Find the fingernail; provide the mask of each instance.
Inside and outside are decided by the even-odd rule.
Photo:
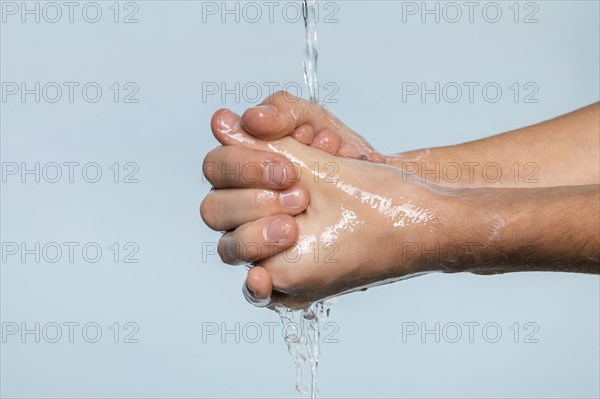
[[[301,204],[301,195],[298,189],[293,189],[287,192],[282,192],[280,195],[280,201],[283,207],[290,209],[298,209]]]
[[[221,133],[225,134],[229,134],[234,133],[239,131],[241,127],[241,118],[232,112],[229,111],[224,113],[220,120],[220,129]]]
[[[275,185],[280,185],[284,184],[287,179],[287,172],[284,166],[278,163],[269,163],[266,167],[266,177],[269,182]]]
[[[265,240],[275,243],[279,243],[284,241],[286,237],[285,236],[284,224],[281,219],[276,219],[267,226],[265,230]]]
[[[268,115],[272,116],[276,115],[278,111],[276,107],[272,105],[268,104],[263,104],[265,105],[259,105],[253,108],[259,110],[258,117],[264,117]]]

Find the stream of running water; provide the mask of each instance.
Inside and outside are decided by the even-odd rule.
[[[331,306],[334,300],[324,300],[312,304],[308,307],[298,312],[295,312],[288,308],[279,305],[275,308],[282,320],[285,342],[296,366],[296,389],[302,393],[307,393],[308,390],[302,381],[304,365],[307,363],[310,370],[311,380],[310,388],[311,398],[317,398],[318,394],[317,385],[317,369],[319,361],[320,349],[320,324],[328,318]],[[300,313],[297,320],[296,313]]]
[[[312,304],[298,313],[279,304],[275,309],[281,318],[284,330],[284,339],[296,366],[296,389],[302,393],[307,393],[308,389],[302,382],[303,371],[304,365],[308,363],[311,377],[310,390],[311,398],[315,399],[318,395],[317,384],[317,371],[320,353],[320,323],[328,318],[332,301],[324,300]],[[303,61],[305,82],[312,102],[318,103],[317,70],[318,52],[316,48],[317,37],[316,30],[316,0],[303,0],[302,6],[306,36],[306,44]],[[295,316],[299,313],[298,320]]]
[[[306,36],[306,44],[303,61],[304,67],[304,75],[305,83],[309,91],[310,100],[314,102],[318,102],[317,83],[317,72],[318,52],[316,48],[317,39],[316,28],[316,0],[303,0],[303,13]]]

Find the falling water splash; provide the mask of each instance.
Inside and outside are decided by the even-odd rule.
[[[320,328],[319,323],[328,318],[332,301],[325,300],[311,304],[310,306],[300,312],[300,317],[297,323],[293,311],[283,306],[279,305],[275,308],[282,320],[285,335],[284,339],[296,365],[296,389],[303,394],[308,392],[306,387],[302,382],[302,375],[303,367],[307,361],[310,368],[311,378],[311,398],[317,398],[318,393],[317,388],[317,368],[319,360],[320,348],[319,342],[320,332]]]
[[[316,12],[315,8],[316,4],[316,0],[303,0],[303,8],[302,6],[306,35],[306,47],[304,53],[304,78],[310,94],[310,100],[313,102],[318,102],[317,93],[317,70],[318,52],[316,48],[317,39],[316,28]]]
[[[293,358],[296,366],[296,389],[303,394],[309,392],[302,382],[303,367],[307,361],[311,376],[311,398],[317,398],[317,370],[320,352],[319,338],[320,334],[320,328],[319,323],[327,319],[333,300],[326,300],[314,303],[300,312],[299,321],[295,322],[295,314],[291,309],[278,305],[275,309],[281,317],[285,334],[284,338],[289,351]],[[306,45],[304,53],[304,79],[310,94],[310,100],[318,104],[317,67],[318,53],[316,49],[317,36],[316,31],[316,0],[303,0],[303,13],[306,35]]]

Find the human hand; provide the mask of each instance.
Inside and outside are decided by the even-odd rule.
[[[214,230],[229,230],[246,225],[237,232],[251,236],[258,226],[268,226],[279,214],[287,227],[285,240],[276,245],[270,245],[268,249],[263,246],[255,248],[256,254],[228,259],[229,262],[242,262],[246,259],[265,254],[273,255],[285,249],[298,239],[295,219],[286,217],[298,214],[305,210],[309,201],[309,195],[303,184],[295,184],[295,168],[285,168],[290,162],[283,157],[274,153],[258,154],[245,158],[243,153],[235,155],[244,161],[229,164],[240,171],[256,169],[262,176],[239,173],[233,181],[226,176],[213,182],[216,189],[210,192],[202,202],[201,214],[205,222]],[[262,105],[247,110],[241,119],[225,109],[217,111],[211,121],[212,132],[218,138],[223,130],[239,129],[241,124],[255,135],[271,139],[289,135],[300,142],[333,154],[381,163],[386,159],[360,136],[320,105],[303,100],[286,92],[278,92],[263,101]],[[218,169],[218,163],[225,159],[231,161],[237,150],[228,154],[229,150],[221,147],[208,154],[204,164],[204,172],[210,180],[213,175],[228,173]],[[249,272],[247,285],[262,298],[270,291],[269,276],[257,267]],[[282,179],[282,165],[289,174]],[[236,203],[252,204],[247,206],[235,206]],[[257,169],[258,161],[265,164]],[[226,250],[223,257],[233,253]],[[232,190],[232,188],[244,188],[248,190]],[[273,178],[280,180],[274,185]]]
[[[213,117],[213,134],[224,146],[211,151],[205,160],[205,173],[214,187],[248,187],[221,174],[208,174],[206,165],[221,165],[227,171],[251,163],[259,165],[274,161],[284,166],[288,158],[297,168],[284,167],[287,186],[296,188],[303,199],[311,198],[294,211],[282,215],[280,205],[270,201],[256,206],[256,189],[222,191],[214,190],[203,202],[202,217],[209,226],[218,230],[240,226],[222,236],[219,245],[219,254],[225,263],[256,263],[248,272],[247,286],[258,299],[270,298],[271,303],[281,303],[290,307],[303,307],[321,298],[430,270],[417,260],[405,261],[401,241],[406,240],[421,242],[433,240],[442,235],[448,198],[438,195],[431,187],[403,174],[402,170],[391,166],[335,156],[289,137],[269,142],[257,139],[246,132],[236,115],[223,109]],[[261,219],[256,216],[277,214]],[[225,224],[220,217],[230,221]]]
[[[302,143],[322,150],[328,153],[340,156],[366,160],[378,163],[384,163],[387,158],[378,152],[361,136],[348,127],[334,115],[321,105],[303,99],[284,91],[279,91],[270,96],[257,106],[248,109],[242,114],[241,124],[245,131],[256,138],[268,141],[290,136]]]

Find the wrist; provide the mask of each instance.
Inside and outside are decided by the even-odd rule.
[[[513,210],[512,195],[508,190],[497,190],[481,188],[471,189],[461,189],[444,187],[427,183],[419,183],[424,193],[425,202],[432,211],[432,217],[425,223],[403,232],[400,242],[400,267],[411,273],[443,272],[447,273],[466,272],[481,272],[493,269],[492,265],[497,265],[498,261],[510,256],[524,243],[523,237],[517,236],[518,230],[515,225],[520,213]]]
[[[509,190],[481,188],[447,189],[446,195],[450,196],[447,217],[444,224],[444,237],[441,241],[441,263],[445,272],[453,272],[493,273],[497,266],[506,262],[514,262],[513,258],[525,242],[521,242],[522,237],[515,236],[514,223],[519,219],[520,212],[516,212],[513,208],[514,193]]]
[[[427,183],[439,185],[459,187],[463,185],[468,174],[464,172],[465,166],[460,160],[459,154],[455,152],[454,147],[435,147],[433,148],[425,148],[391,155],[386,158],[386,163],[392,166],[402,169],[405,174],[413,176],[421,183]]]
[[[406,205],[402,207],[410,223],[403,224],[401,228],[396,228],[393,236],[394,244],[389,246],[396,249],[393,254],[395,261],[393,267],[400,276],[435,272],[455,272],[459,271],[452,252],[456,252],[455,245],[460,242],[468,228],[463,221],[468,219],[470,210],[468,206],[456,196],[457,190],[423,182],[417,177],[401,172],[398,179],[402,179],[398,196]]]

